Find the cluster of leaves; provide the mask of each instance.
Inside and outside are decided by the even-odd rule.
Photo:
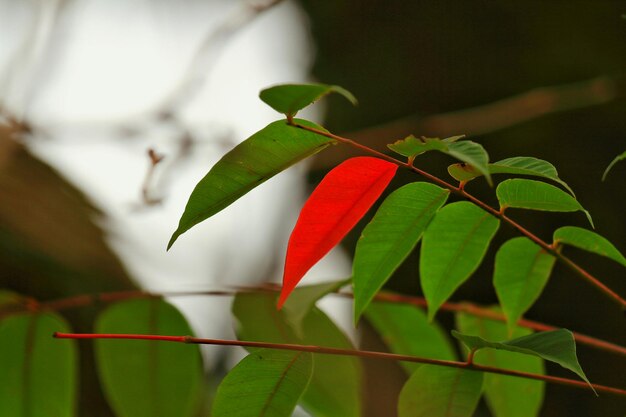
[[[548,250],[524,236],[504,242],[495,255],[494,285],[506,323],[457,312],[454,336],[460,348],[435,320],[437,311],[480,265],[503,219],[468,201],[448,202],[451,192],[482,176],[491,184],[493,176],[501,174],[530,176],[562,186],[520,177],[499,182],[495,191],[501,213],[510,208],[565,212],[586,211],[551,163],[530,157],[515,157],[492,163],[482,146],[459,136],[443,139],[410,137],[389,145],[390,150],[408,159],[406,163],[391,158],[359,157],[347,160],[329,172],[305,204],[289,241],[281,293],[243,293],[236,295],[232,307],[240,340],[293,345],[321,346],[354,352],[352,342],[315,303],[321,298],[351,283],[353,288],[355,325],[364,315],[394,353],[435,360],[454,361],[453,367],[407,361],[402,363],[408,379],[398,398],[398,416],[471,416],[483,395],[494,417],[538,416],[544,396],[544,381],[484,372],[488,367],[544,375],[544,360],[559,364],[588,382],[577,360],[573,335],[565,329],[536,333],[517,324],[541,294],[563,245],[573,246],[606,257],[626,266],[626,259],[610,242],[592,230],[568,225],[555,231]],[[211,403],[213,417],[290,416],[298,404],[315,417],[360,417],[362,368],[358,357],[287,350],[250,348],[247,356],[222,380]],[[340,87],[323,85],[284,85],[263,90],[260,98],[287,117],[264,128],[226,154],[195,187],[168,248],[188,229],[223,209],[260,184],[299,161],[341,140],[315,123],[294,118],[299,110],[333,91],[355,101],[351,94]],[[101,383],[112,409],[120,417],[163,416],[196,416],[205,408],[202,358],[196,345],[166,344],[153,341],[97,340],[96,359]],[[46,415],[73,416],[78,389],[76,341],[51,339],[52,332],[69,332],[69,326],[59,314],[31,309],[0,317],[0,374],[15,382],[0,385],[0,416]],[[459,161],[447,169],[460,187],[445,187],[445,183],[410,182],[387,196],[358,240],[351,280],[306,286],[297,286],[310,268],[343,239],[385,191],[400,166],[412,168],[416,157],[430,151],[442,152]],[[173,306],[156,297],[119,302],[102,310],[94,327],[95,332],[165,335],[192,335],[192,331],[182,315]],[[375,301],[376,295],[421,240],[419,278],[428,306],[427,312],[410,305]],[[28,305],[28,301],[13,293],[0,293],[0,309]]]

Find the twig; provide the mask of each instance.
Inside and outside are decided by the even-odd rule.
[[[323,136],[354,147],[408,169],[449,190],[453,193],[471,202],[485,211],[509,225],[538,245],[544,250],[554,256],[579,276],[586,280],[608,297],[619,305],[624,312],[626,309],[626,301],[619,295],[600,281],[587,271],[572,261],[551,245],[547,243],[519,224],[511,219],[502,212],[492,207],[470,194],[461,187],[457,187],[431,174],[416,167],[411,163],[404,162],[384,153],[380,152],[347,138],[314,128],[295,123],[291,123],[292,126]]]
[[[409,362],[465,369],[531,379],[588,390],[595,389],[596,391],[623,396],[626,396],[626,390],[614,387],[595,384],[588,384],[584,382],[566,378],[522,372],[464,362],[441,360],[425,358],[409,355],[404,355],[382,352],[345,349],[308,345],[246,341],[198,338],[190,336],[172,336],[125,334],[84,334],[62,333],[57,332],[52,335],[56,338],[69,339],[116,339],[161,341],[182,343],[263,348],[285,350],[367,358]]]
[[[220,290],[169,292],[156,293],[137,290],[81,295],[43,302],[38,302],[30,298],[25,298],[24,303],[0,306],[0,318],[25,311],[59,311],[87,306],[99,303],[107,303],[139,298],[202,296],[233,296],[239,293],[276,292],[281,288],[272,284],[255,287],[241,287],[236,290]],[[460,303],[446,302],[439,308],[443,311],[452,312],[460,312],[496,321],[506,322],[506,317],[502,314],[489,309],[465,302]],[[577,332],[573,332],[576,342],[604,351],[626,356],[626,347]],[[422,297],[412,296],[383,292],[375,294],[374,301],[398,304],[408,304],[423,308],[427,308],[427,301]],[[538,331],[549,331],[558,329],[558,327],[530,320],[522,319],[516,325]],[[337,292],[336,295],[352,299],[354,294],[346,292]]]

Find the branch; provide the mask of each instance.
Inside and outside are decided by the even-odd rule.
[[[400,361],[466,369],[543,381],[554,384],[589,390],[595,389],[596,391],[623,396],[626,396],[626,390],[608,386],[593,384],[571,379],[516,371],[464,362],[440,360],[426,358],[408,355],[404,355],[382,352],[345,349],[308,345],[229,340],[196,338],[191,336],[170,336],[126,334],[83,334],[61,333],[55,332],[53,337],[64,339],[120,339],[161,341],[191,344],[197,344],[264,348],[324,354]]]
[[[626,311],[626,301],[619,295],[600,281],[587,271],[561,253],[554,247],[541,239],[527,229],[511,219],[502,212],[492,207],[470,194],[461,187],[457,187],[431,174],[416,167],[410,162],[404,162],[384,153],[380,152],[347,138],[343,137],[311,127],[288,122],[293,126],[337,141],[351,146],[391,162],[397,165],[410,170],[422,176],[457,195],[471,202],[493,216],[501,220],[509,225],[538,245],[544,250],[558,259],[579,276],[589,282],[606,296],[619,305],[623,311]]]
[[[43,302],[38,302],[30,298],[25,298],[23,304],[13,305],[0,306],[0,318],[25,311],[59,311],[102,303],[107,303],[139,298],[199,296],[233,296],[239,293],[276,292],[281,288],[274,285],[264,285],[257,287],[241,287],[236,290],[217,290],[155,293],[137,290],[81,295]],[[506,317],[502,314],[474,304],[465,302],[460,303],[446,302],[439,308],[443,311],[452,312],[460,312],[496,321],[506,322]],[[626,347],[621,346],[613,343],[577,332],[572,332],[576,342],[594,348],[626,357]],[[427,307],[427,302],[423,297],[411,296],[383,292],[375,294],[374,302],[384,302],[398,304],[409,304],[421,308]],[[538,331],[549,331],[558,329],[558,327],[530,320],[522,319],[516,325]],[[346,292],[336,292],[335,294],[342,297],[353,298],[353,294]]]

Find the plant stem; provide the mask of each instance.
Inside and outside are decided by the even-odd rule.
[[[320,135],[357,148],[417,173],[435,183],[457,195],[471,202],[492,215],[506,223],[538,245],[544,250],[557,258],[576,274],[592,284],[595,287],[612,300],[619,304],[622,310],[626,312],[626,300],[604,284],[587,271],[562,254],[553,247],[519,224],[507,216],[502,212],[492,207],[465,191],[463,187],[457,187],[431,174],[416,167],[410,162],[404,162],[393,157],[358,143],[350,139],[346,138],[314,128],[294,123],[289,123],[293,126]]]
[[[0,307],[0,319],[8,315],[29,311],[60,311],[73,308],[78,308],[104,302],[113,302],[139,298],[195,296],[232,296],[242,292],[264,292],[268,291],[275,292],[280,290],[279,286],[267,284],[262,286],[250,287],[241,287],[236,290],[218,290],[174,292],[153,293],[137,290],[81,295],[43,302],[37,302],[29,298],[25,300],[25,304],[9,305]],[[465,302],[446,302],[439,308],[443,311],[452,312],[460,312],[496,321],[506,322],[506,317],[502,314],[476,304]],[[610,342],[577,332],[572,332],[576,342],[601,350],[626,357],[626,347],[621,346]],[[422,297],[384,292],[378,292],[374,298],[374,302],[384,302],[398,304],[408,304],[423,308],[427,308],[427,301]],[[546,331],[557,330],[558,327],[530,320],[522,319],[516,325],[538,331]],[[335,294],[342,297],[353,298],[353,294],[348,292],[336,292]]]
[[[188,336],[172,336],[125,334],[83,334],[61,333],[56,332],[53,337],[67,339],[116,339],[147,340],[173,342],[192,344],[199,344],[264,348],[326,354],[401,361],[475,370],[484,372],[493,373],[543,381],[550,383],[585,389],[593,388],[598,391],[622,396],[626,396],[626,390],[618,388],[595,384],[588,384],[584,382],[567,378],[529,373],[455,361],[440,360],[382,352],[345,349],[308,345],[275,343],[216,339],[207,339]]]

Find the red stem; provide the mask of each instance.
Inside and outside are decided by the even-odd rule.
[[[223,290],[152,293],[136,290],[104,293],[89,295],[81,295],[39,303],[28,298],[28,306],[21,305],[0,307],[0,319],[4,316],[21,312],[25,309],[29,311],[43,311],[48,310],[57,311],[91,305],[98,302],[113,302],[136,298],[191,296],[207,295],[212,296],[233,296],[240,292],[280,291],[280,287],[273,285],[266,285],[258,287],[240,287],[237,291]],[[502,322],[506,322],[506,318],[503,314],[466,302],[459,303],[447,302],[440,307],[441,311],[454,312],[463,312],[475,316]],[[601,350],[626,356],[626,347],[577,332],[573,332],[576,342]],[[383,292],[375,294],[374,300],[380,302],[409,304],[423,308],[427,307],[427,301],[422,297],[412,296]],[[557,330],[558,327],[530,320],[522,319],[516,324],[521,327],[541,331]],[[337,292],[339,296],[352,298],[354,294],[343,292]]]
[[[603,392],[622,396],[626,396],[626,390],[613,387],[595,384],[588,384],[584,382],[566,378],[535,374],[492,367],[463,362],[432,359],[406,355],[372,351],[364,351],[308,345],[272,343],[262,342],[199,338],[188,336],[171,336],[124,334],[82,334],[60,333],[56,332],[53,337],[67,339],[119,339],[142,340],[153,340],[194,344],[234,346],[264,348],[326,354],[401,361],[427,364],[473,370],[544,381],[550,383],[585,389],[594,389],[599,392]]]
[[[492,207],[465,191],[463,187],[457,187],[427,172],[415,167],[411,162],[407,163],[346,138],[310,127],[298,124],[290,123],[295,127],[323,136],[330,138],[357,148],[381,158],[413,171],[435,183],[466,199],[511,226],[552,255],[558,259],[578,275],[589,282],[612,300],[618,303],[623,310],[626,310],[626,300],[604,284],[584,269],[562,254],[553,247],[516,222],[511,219],[502,212]]]

